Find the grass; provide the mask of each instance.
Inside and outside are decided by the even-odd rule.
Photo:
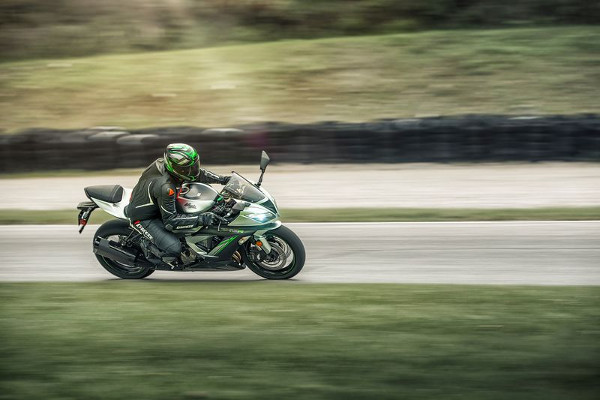
[[[550,208],[514,209],[442,209],[410,208],[368,209],[359,208],[325,209],[291,209],[283,210],[283,220],[293,222],[372,222],[403,221],[407,222],[418,221],[491,221],[514,220],[595,220],[600,219],[600,206],[595,207],[572,207]]]
[[[600,386],[596,376],[600,367],[600,289],[596,287],[510,287],[438,285],[338,285],[261,282],[230,283],[206,282],[133,282],[111,281],[91,283],[0,284],[1,383],[3,399],[284,399],[508,399],[596,399]]]
[[[600,219],[600,205],[590,207],[535,208],[531,209],[442,209],[398,208],[381,209],[359,208],[324,209],[287,209],[282,211],[282,219],[286,222],[382,222],[403,221],[407,222],[420,221],[492,221],[515,220],[596,220]],[[5,209],[0,211],[0,224],[76,224],[78,210],[11,210]],[[97,225],[115,217],[113,217],[101,210],[95,210],[89,222]]]
[[[564,0],[532,0],[510,4],[487,0],[476,0],[460,5],[444,0],[429,0],[416,6],[409,0],[366,0],[351,2],[344,0],[322,0],[316,1],[294,0],[226,2],[222,0],[187,1],[143,0],[144,7],[140,7],[140,0],[109,0],[97,1],[67,0],[55,1],[49,8],[46,0],[27,0],[25,7],[22,0],[5,0],[0,3],[0,57],[5,58],[71,57],[92,54],[205,47],[236,43],[273,41],[288,38],[310,38],[423,30],[442,27],[560,25],[571,23],[596,23],[600,17],[599,10],[586,2],[572,0],[566,8]]]
[[[0,63],[0,89],[1,129],[8,133],[36,126],[55,128],[79,128],[97,125],[119,125],[131,128],[186,125],[201,126],[224,126],[271,120],[294,122],[311,122],[324,120],[359,121],[387,118],[474,113],[530,114],[600,112],[600,101],[597,95],[600,60],[600,28],[596,26],[576,26],[487,30],[459,30],[311,40],[297,40],[203,49],[66,59]]]

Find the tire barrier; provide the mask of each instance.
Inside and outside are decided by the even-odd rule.
[[[198,148],[205,163],[210,165],[229,164],[253,164],[259,162],[259,150],[266,149],[274,161],[290,163],[342,163],[466,162],[537,161],[600,161],[600,116],[587,115],[516,117],[493,115],[476,115],[411,119],[389,119],[363,123],[326,122],[313,124],[266,123],[223,129],[207,129],[195,127],[171,127],[128,131],[118,127],[101,127],[70,131],[66,130],[32,129],[13,135],[0,136],[0,167],[3,172],[14,172],[71,169],[95,170],[144,167],[161,154],[168,143],[185,142]]]

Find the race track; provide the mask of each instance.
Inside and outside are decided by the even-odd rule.
[[[288,224],[304,241],[307,251],[306,268],[293,280],[297,282],[434,283],[476,284],[573,285],[600,285],[600,221],[582,222],[499,222],[423,223],[378,223]],[[76,226],[0,226],[0,281],[98,281],[114,279],[97,262],[91,250],[91,239],[97,226],[88,226],[82,235],[78,235]],[[248,270],[234,272],[157,272],[148,279],[157,280],[195,280],[200,281],[225,280],[230,281],[263,280]]]
[[[342,164],[328,165],[322,164],[300,165],[293,164],[269,166],[264,181],[264,187],[275,197],[282,208],[350,208],[356,207],[381,208],[472,208],[483,209],[593,206],[600,205],[600,163],[507,163],[455,164],[401,163],[396,164]],[[140,172],[123,175],[94,175],[93,171],[80,176],[60,176],[20,179],[8,178],[0,179],[0,186],[10,188],[0,196],[0,209],[23,209],[34,210],[71,209],[86,198],[82,188],[93,185],[118,184],[132,188],[139,179]],[[251,179],[258,179],[258,166],[216,166],[214,172],[226,174],[234,170]],[[35,195],[24,198],[22,193],[30,193],[35,187]]]

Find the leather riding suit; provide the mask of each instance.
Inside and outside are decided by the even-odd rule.
[[[132,193],[131,201],[127,208],[127,215],[134,227],[168,256],[177,257],[181,252],[181,244],[178,238],[172,233],[180,229],[189,229],[202,225],[202,214],[186,214],[178,213],[176,206],[176,199],[181,182],[179,182],[165,170],[163,159],[159,158],[148,167],[142,174]],[[217,175],[201,168],[200,174],[195,181],[203,183],[218,183],[225,184],[230,177]]]

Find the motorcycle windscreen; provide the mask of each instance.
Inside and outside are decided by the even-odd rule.
[[[222,193],[224,196],[228,196],[238,200],[246,201],[256,203],[266,198],[266,196],[257,188],[251,183],[241,176],[234,172],[226,186],[223,188]]]

